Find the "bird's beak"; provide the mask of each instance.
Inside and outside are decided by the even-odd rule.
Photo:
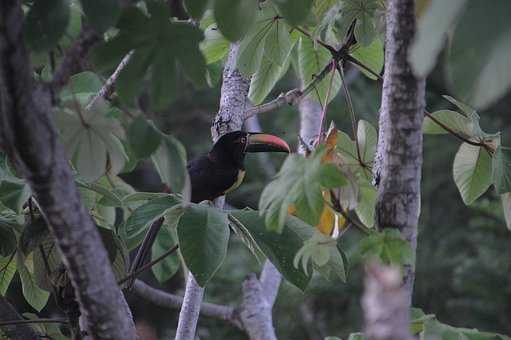
[[[253,153],[256,152],[283,152],[290,153],[290,149],[287,143],[283,140],[275,136],[269,134],[259,133],[249,133],[248,138],[248,143],[245,151]]]

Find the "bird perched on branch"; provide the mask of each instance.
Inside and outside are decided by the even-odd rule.
[[[187,165],[187,170],[189,174],[191,183],[191,202],[196,203],[207,200],[211,201],[235,189],[242,183],[245,173],[244,161],[246,153],[265,152],[281,152],[290,153],[290,148],[285,141],[275,136],[262,133],[252,133],[240,131],[235,131],[222,135],[207,154],[191,161]],[[160,220],[151,226],[142,243],[131,267],[131,273],[135,272],[142,264],[154,241],[162,224]],[[128,283],[128,288],[132,286],[133,280]]]

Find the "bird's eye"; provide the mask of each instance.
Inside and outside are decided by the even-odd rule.
[[[241,137],[240,140],[241,143],[245,144],[247,140],[246,137]]]

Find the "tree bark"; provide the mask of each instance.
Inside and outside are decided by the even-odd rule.
[[[366,269],[365,292],[362,299],[362,306],[364,311],[365,323],[365,337],[369,340],[413,340],[414,338],[410,333],[409,307],[408,302],[408,294],[405,288],[401,286],[401,275],[398,268],[381,267],[375,264],[370,264]]]
[[[422,157],[422,130],[423,114],[425,106],[424,97],[425,80],[415,78],[408,60],[408,52],[416,29],[414,0],[391,0],[387,2],[386,19],[386,37],[385,68],[381,109],[379,120],[379,138],[375,166],[375,181],[378,185],[378,195],[376,209],[376,223],[379,228],[398,228],[403,238],[409,241],[415,255],[417,236],[417,227],[420,210],[420,188]],[[412,265],[405,266],[404,283],[408,298],[408,305],[410,305],[414,279],[414,271]]]
[[[20,1],[0,1],[0,145],[29,184],[49,225],[70,276],[82,314],[86,317],[88,330],[94,339],[135,339],[136,335],[133,322],[130,318],[124,298],[116,282],[105,250],[95,224],[82,203],[73,178],[73,174],[64,153],[63,147],[58,140],[58,134],[51,118],[52,111],[49,91],[33,81],[27,50],[23,43],[23,14]]]

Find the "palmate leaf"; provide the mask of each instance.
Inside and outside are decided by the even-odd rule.
[[[203,287],[212,278],[223,262],[226,256],[229,237],[228,219],[227,214],[215,208],[204,205],[192,204],[186,208],[177,225],[177,232],[180,251],[187,267],[193,274],[198,284]]]
[[[67,155],[71,159],[81,178],[88,182],[94,182],[107,172],[114,175],[121,171],[127,159],[125,151],[120,139],[124,137],[124,132],[118,120],[105,116],[109,109],[108,105],[102,100],[97,100],[93,106],[89,109],[76,107],[76,111],[66,107],[57,114],[57,124],[62,133],[61,136]]]
[[[215,24],[212,24],[205,29],[205,39],[200,44],[201,50],[205,57],[207,65],[214,63],[223,59],[228,53],[230,44],[228,40],[222,35]]]
[[[247,32],[256,18],[257,6],[257,1],[251,0],[215,0],[214,13],[218,27],[225,37],[231,41],[236,41],[242,38]]]
[[[320,46],[316,46],[309,38],[301,37],[298,43],[298,59],[299,77],[302,83],[302,88],[306,88],[331,60],[330,52]],[[330,81],[331,76],[328,75],[316,84],[315,88],[308,97],[324,104]],[[333,78],[329,99],[329,103],[338,93],[341,86],[341,77],[336,71]]]
[[[297,25],[302,23],[307,17],[310,12],[313,2],[313,0],[273,0],[277,7],[280,14],[292,25]]]
[[[266,58],[263,58],[262,62],[257,72],[252,77],[248,97],[254,105],[258,105],[262,103],[274,87],[277,82],[284,76],[288,69],[290,64],[290,58],[287,59],[284,65],[280,66],[277,64],[272,62]]]
[[[285,224],[281,233],[277,234],[267,230],[264,225],[264,219],[259,215],[257,211],[249,210],[238,210],[229,212],[244,228],[250,236],[250,239],[254,241],[258,249],[269,259],[288,281],[304,291],[311,277],[299,268],[298,269],[293,266],[293,260],[296,254],[302,246],[302,239],[298,233],[292,229],[296,225],[306,226],[304,228],[313,229],[296,218],[290,216],[286,219]]]
[[[40,311],[44,308],[48,300],[49,296],[49,292],[43,290],[37,286],[33,273],[28,269],[34,267],[32,257],[25,258],[21,252],[16,252],[16,261],[17,269],[21,279],[23,296],[24,296],[27,303],[31,305],[35,310]]]
[[[6,293],[15,274],[17,269],[16,264],[15,258],[10,256],[6,257],[0,256],[0,268],[4,268],[0,273],[0,295],[5,296]]]
[[[133,120],[128,129],[127,136],[133,153],[137,158],[142,159],[147,158],[155,152],[159,146],[162,138],[159,132],[152,121],[148,121],[142,115]]]
[[[360,62],[362,64],[368,67],[372,71],[379,75],[383,68],[384,62],[384,52],[382,40],[376,37],[368,46],[357,44],[350,49],[350,55]],[[363,68],[357,66],[361,71],[366,76],[371,79],[376,79],[376,77],[369,72]]]
[[[118,0],[80,0],[84,12],[88,20],[99,34],[107,30],[111,26],[115,24],[120,14],[120,8]]]
[[[364,46],[369,46],[376,36],[376,31],[374,21],[374,14],[379,5],[377,0],[345,0],[343,7],[343,20],[348,26],[354,20],[356,19],[355,34],[356,40]]]
[[[402,239],[398,230],[386,228],[381,232],[374,232],[369,235],[360,242],[359,251],[363,257],[368,258],[375,257],[382,261],[384,264],[391,265],[402,265],[406,264],[410,265],[414,265],[414,255],[410,245],[406,240]]]
[[[27,14],[24,26],[25,38],[29,46],[35,51],[47,51],[56,46],[59,40],[65,32],[69,21],[69,1],[65,0],[48,0],[44,1],[35,1]]]

